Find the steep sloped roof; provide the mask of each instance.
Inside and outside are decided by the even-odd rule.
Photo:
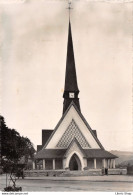
[[[35,156],[35,159],[50,158],[62,158],[64,155],[66,151],[66,149],[42,149],[42,150],[38,152]]]
[[[105,149],[104,148],[97,137],[95,135],[93,132],[93,131],[82,114],[81,113],[73,101],[72,101],[68,108],[59,121],[51,135],[47,141],[43,148],[47,148],[46,147],[53,136],[56,132],[56,131],[60,125],[67,114],[71,107],[71,106],[75,106],[74,107],[85,124],[92,135],[100,147],[101,149]]]
[[[84,151],[86,155],[87,158],[118,158],[118,157],[105,150],[101,149],[84,149]]]
[[[43,158],[45,159],[52,158],[50,159],[55,158],[64,158],[66,153],[67,149],[44,149],[40,151],[35,155],[35,159],[43,159]],[[118,157],[103,149],[82,149],[83,152],[86,158],[107,158],[109,159],[118,158]]]

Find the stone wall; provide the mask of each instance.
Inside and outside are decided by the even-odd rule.
[[[24,176],[27,177],[44,177],[42,176],[46,177],[51,176],[49,177],[54,176],[61,177],[78,176],[99,176],[97,175],[101,176],[102,174],[102,173],[101,169],[92,169],[81,171],[74,171],[66,170],[68,171],[61,169],[63,170],[25,170],[24,172]],[[125,175],[127,174],[127,170],[125,169],[109,169],[108,172],[109,175]]]
[[[76,176],[74,177],[79,176],[98,176],[102,175],[101,170],[102,169],[94,169],[96,170],[92,169],[88,169],[90,170],[78,171],[66,171],[59,175],[61,177],[73,177]]]
[[[79,171],[72,171],[66,170],[68,171],[64,170],[25,170],[24,172],[24,176],[27,177],[44,177],[42,176],[46,177],[47,175],[47,177],[51,176],[49,177],[54,176],[64,177],[71,176],[86,176],[97,175],[101,175],[101,169],[95,169],[97,170],[91,169],[89,169],[91,170]]]
[[[127,169],[108,169],[108,174],[111,175],[126,175],[127,173]]]
[[[45,176],[43,177],[50,176],[58,176],[64,172],[64,170],[25,170],[24,172],[24,176],[27,177],[42,177]]]

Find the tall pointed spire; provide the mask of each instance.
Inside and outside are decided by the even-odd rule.
[[[72,37],[71,26],[70,20],[69,18],[69,22],[68,37],[67,53],[66,68],[65,83],[65,87],[63,97],[64,98],[63,113],[64,115],[64,113],[72,101],[76,104],[77,108],[80,110],[79,100],[78,95],[79,91],[77,81],[76,71],[75,64],[74,54],[73,45]]]
[[[65,91],[80,91],[78,90],[77,79],[75,65],[74,53],[73,48],[72,36],[71,29],[71,25],[69,20],[69,29],[68,38],[67,53],[66,69],[65,84]]]

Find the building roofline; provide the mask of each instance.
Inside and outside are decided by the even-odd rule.
[[[66,150],[65,155],[64,153],[64,158],[67,152],[70,148],[75,141],[76,143],[80,149],[83,153],[85,158],[86,156],[86,155],[83,148],[81,146],[76,138],[74,138],[70,143],[67,149]]]
[[[43,147],[42,149],[46,148],[46,147],[53,136],[63,120],[67,114],[71,107],[71,106],[75,106],[74,107],[85,124],[87,128],[88,128],[95,140],[97,142],[101,149],[105,149],[104,148],[97,137],[95,136],[91,128],[84,117],[78,109],[73,101],[71,103],[64,114],[63,115],[57,124],[54,130],[50,136],[46,143]]]

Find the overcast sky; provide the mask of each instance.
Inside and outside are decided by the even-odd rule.
[[[1,94],[1,109],[0,113],[4,116],[8,127],[16,129],[21,135],[29,137],[35,146],[41,143],[41,133],[42,129],[54,129],[62,115],[63,103],[63,93],[65,77],[66,56],[68,31],[68,18],[67,1],[53,0],[17,0],[13,3],[9,2],[0,5],[0,12],[2,29],[1,30],[1,55],[2,59],[1,78],[2,83]],[[105,2],[76,0],[72,2],[71,21],[74,50],[77,74],[78,84],[80,92],[79,96],[82,113],[92,128],[97,130],[98,137],[106,150],[133,150],[132,105],[132,55],[133,51],[132,44],[132,30],[133,26],[132,9],[132,3],[109,3]]]

